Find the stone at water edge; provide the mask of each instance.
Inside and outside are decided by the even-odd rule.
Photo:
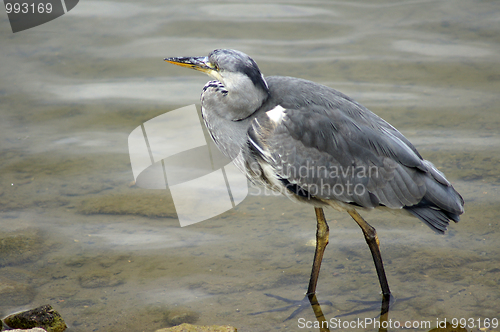
[[[67,327],[61,315],[49,305],[44,305],[37,308],[13,314],[8,316],[2,321],[12,329],[28,329],[38,327],[45,329],[48,332],[63,332]]]
[[[36,328],[28,329],[20,329],[10,330],[6,330],[6,332],[47,332],[47,331],[41,328],[35,327]]]

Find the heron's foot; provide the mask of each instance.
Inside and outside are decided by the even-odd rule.
[[[306,295],[303,299],[298,301],[267,293],[264,294],[267,296],[272,297],[279,300],[290,304],[284,307],[252,313],[248,315],[256,315],[264,313],[273,312],[278,312],[285,311],[291,308],[298,307],[291,313],[292,314],[283,321],[287,321],[295,317],[304,310],[314,305],[328,305],[333,306],[333,304],[329,301],[320,302],[312,303],[310,297],[315,294],[310,295]]]

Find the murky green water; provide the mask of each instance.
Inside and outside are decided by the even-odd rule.
[[[81,1],[69,14],[37,28],[12,34],[4,10],[0,19],[0,239],[0,315],[49,303],[61,313],[72,331],[150,331],[186,320],[201,325],[230,324],[242,331],[300,330],[296,319],[315,320],[310,308],[293,320],[282,322],[292,311],[251,316],[247,313],[277,308],[284,304],[263,294],[268,293],[300,300],[306,290],[314,249],[308,244],[315,237],[314,209],[293,203],[282,197],[249,196],[242,204],[218,217],[180,229],[169,193],[134,187],[127,144],[129,132],[147,120],[173,109],[196,103],[207,77],[162,62],[164,56],[205,55],[214,48],[235,48],[252,55],[266,75],[298,76],[331,86],[351,96],[396,126],[415,144],[423,156],[437,164],[466,200],[466,215],[443,236],[436,235],[416,219],[379,212],[362,214],[378,231],[390,286],[396,298],[416,297],[396,303],[388,317],[401,321],[432,321],[457,318],[499,318],[500,294],[499,244],[500,184],[500,4],[496,1],[387,1],[262,3],[230,2],[139,2]],[[378,300],[380,290],[371,257],[360,230],[349,216],[327,210],[331,232],[318,285],[318,299],[334,302],[322,308],[328,318],[360,308],[353,300]],[[377,316],[375,311],[343,318],[347,320]]]

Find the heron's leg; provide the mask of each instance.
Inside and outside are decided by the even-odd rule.
[[[329,228],[324,215],[323,209],[315,206],[315,210],[317,221],[316,246],[315,255],[309,284],[307,292],[307,296],[315,294],[317,282],[319,274],[324,251],[329,241]]]
[[[361,228],[364,234],[365,239],[371,251],[382,290],[383,295],[389,295],[390,291],[383,264],[379,246],[380,244],[375,229],[365,221],[357,211],[352,210],[348,212]]]

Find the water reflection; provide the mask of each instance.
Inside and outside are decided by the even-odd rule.
[[[278,4],[227,4],[223,5],[217,5],[201,6],[199,9],[212,17],[216,18],[221,17],[232,21],[242,19],[265,20],[276,18],[303,17],[319,15],[326,15],[330,16],[333,14],[331,11],[320,8],[297,6]]]
[[[158,79],[145,81],[129,80],[120,80],[120,82],[107,82],[75,84],[54,85],[46,87],[46,92],[52,94],[58,99],[62,101],[76,101],[80,103],[87,103],[93,101],[112,99],[119,103],[127,103],[131,101],[146,101],[158,103],[159,101],[175,103],[182,103],[189,96],[188,92],[193,90],[196,86],[197,82],[189,79],[182,80],[183,79]],[[165,86],[173,86],[165,92]]]
[[[318,301],[316,294],[307,295],[302,301],[295,301],[271,294],[264,294],[290,304],[290,305],[280,308],[259,312],[252,313],[249,315],[259,315],[264,313],[285,311],[294,307],[298,307],[283,321],[288,321],[296,317],[305,310],[311,307],[315,315],[316,321],[307,321],[302,318],[298,318],[298,328],[312,328],[317,329],[321,332],[329,332],[330,328],[334,330],[339,329],[374,328],[381,332],[386,331],[392,326],[392,321],[389,320],[389,310],[393,305],[395,301],[392,295],[386,295],[382,296],[382,300],[374,305],[373,304],[365,308],[334,316],[330,319],[326,319],[321,306],[334,306],[330,301],[322,302]],[[364,320],[356,319],[351,320],[341,319],[341,317],[352,316],[367,312],[370,312],[380,310],[380,314],[372,318],[365,318]],[[368,305],[366,302],[362,304]],[[402,300],[408,300],[409,298]]]
[[[429,56],[444,57],[452,56],[455,57],[482,57],[492,55],[490,50],[476,46],[462,45],[456,45],[452,44],[448,45],[438,44],[429,44],[406,40],[402,40],[393,42],[393,47],[397,50],[417,54]]]

